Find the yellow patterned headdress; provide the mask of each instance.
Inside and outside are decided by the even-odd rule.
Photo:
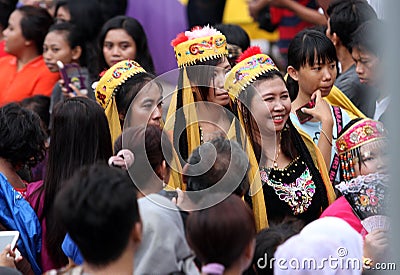
[[[107,70],[101,78],[97,84],[95,93],[96,95],[96,101],[105,109],[105,113],[107,117],[109,124],[110,131],[113,143],[122,132],[117,108],[115,100],[115,95],[118,87],[119,87],[128,80],[128,79],[137,74],[146,72],[138,63],[132,60],[125,60],[117,63]]]
[[[261,49],[256,46],[249,48],[242,54],[238,60],[239,61],[232,69],[228,75],[225,84],[225,88],[231,96],[237,98],[241,92],[249,85],[255,81],[259,76],[266,72],[274,70],[279,71],[272,59],[267,55],[261,53]]]
[[[228,54],[226,37],[220,31],[208,26],[196,27],[190,31],[178,34],[178,36],[170,43],[174,48],[176,58],[179,67],[183,67],[196,64],[196,63],[212,59],[217,59]]]
[[[261,53],[261,49],[258,47],[250,47],[239,57],[238,62],[229,73],[225,81],[225,85],[224,86],[233,100],[237,100],[241,91],[256,80],[259,76],[266,72],[275,70],[279,71],[272,60],[269,56]],[[254,216],[257,222],[257,228],[260,229],[268,227],[268,223],[267,214],[262,185],[259,172],[259,168],[252,146],[252,144],[248,136],[246,136],[244,149],[250,161],[250,175],[254,175],[254,178],[250,178],[251,185],[250,192],[252,199]],[[237,113],[241,124],[244,129],[246,128],[242,113],[238,108]],[[237,103],[235,107],[239,108]]]

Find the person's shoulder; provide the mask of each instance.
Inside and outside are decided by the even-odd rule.
[[[23,274],[16,269],[17,268],[12,268],[8,267],[0,266],[0,274],[5,275],[21,275]]]

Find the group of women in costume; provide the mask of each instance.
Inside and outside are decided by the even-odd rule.
[[[344,198],[336,200],[335,185],[341,181],[347,181],[358,176],[383,171],[382,156],[386,141],[386,133],[382,124],[367,118],[355,118],[354,114],[338,106],[333,106],[323,99],[330,93],[337,75],[337,58],[334,45],[324,34],[314,30],[306,30],[299,33],[290,45],[288,55],[288,75],[286,80],[270,57],[264,54],[256,47],[251,47],[243,53],[232,68],[227,60],[226,39],[218,30],[206,26],[179,34],[171,44],[174,48],[179,70],[177,87],[173,94],[165,121],[160,124],[173,145],[175,158],[175,171],[188,171],[188,160],[195,149],[217,137],[222,137],[238,142],[246,153],[249,161],[248,177],[251,187],[245,192],[244,199],[253,211],[254,221],[258,231],[272,224],[280,223],[288,217],[295,217],[302,220],[307,224],[323,216],[337,216],[343,218],[340,213],[347,212],[349,218],[345,218],[359,233],[361,224],[353,221],[357,218]],[[99,83],[112,83],[119,70],[127,71],[141,69],[140,64],[124,61],[113,66],[108,72],[108,79],[101,79]],[[156,80],[141,92],[148,96],[157,89],[160,103],[162,99],[160,87]],[[179,175],[169,182],[167,188],[185,188],[185,172],[182,183]],[[160,107],[154,107],[148,113],[147,120],[150,124],[155,113],[161,113]],[[299,110],[311,117],[308,121],[301,121],[295,110]],[[109,87],[105,84],[96,87],[97,98]],[[114,96],[118,106],[118,90],[111,89],[108,94]],[[314,104],[309,110],[302,107],[310,102]],[[201,249],[201,244],[193,244],[195,251]],[[103,102],[106,111],[111,106]],[[136,104],[134,98],[131,109]],[[128,122],[127,127],[134,125]]]
[[[365,159],[357,157],[347,157],[347,150],[337,150],[335,141],[343,142],[339,135],[354,115],[338,106],[332,106],[323,99],[329,94],[337,75],[337,59],[334,46],[324,34],[314,30],[304,30],[295,37],[289,48],[287,81],[268,55],[262,54],[259,48],[251,47],[243,53],[232,68],[227,59],[227,44],[225,36],[216,29],[206,26],[196,28],[180,34],[172,41],[179,69],[177,88],[173,93],[165,123],[161,117],[162,88],[138,63],[131,61],[122,61],[111,67],[98,83],[96,90],[96,99],[105,110],[110,124],[110,129],[114,140],[120,134],[127,108],[121,110],[121,93],[125,93],[125,102],[132,101],[130,118],[127,127],[145,123],[161,125],[173,144],[176,158],[175,167],[178,171],[184,167],[194,149],[216,137],[224,137],[238,142],[247,154],[249,161],[249,178],[251,186],[244,198],[253,209],[258,230],[267,227],[269,223],[278,223],[288,216],[294,216],[308,223],[320,217],[321,213],[336,200],[335,183],[357,176],[352,167],[358,163],[360,169],[366,165]],[[142,121],[134,120],[139,117],[139,96],[153,104]],[[169,187],[186,188],[178,174],[174,182],[170,179]],[[312,116],[310,121],[300,121],[296,113],[298,109]],[[144,82],[134,89],[127,88],[130,81],[137,78]],[[315,104],[311,110],[300,107],[311,101]],[[381,138],[385,138],[384,129],[380,126]],[[362,118],[364,122],[370,119]]]
[[[136,23],[123,16],[109,20],[101,31],[102,69],[109,67],[102,75],[95,88],[94,98],[102,108],[89,99],[71,96],[64,91],[64,96],[71,97],[54,107],[46,176],[44,181],[28,186],[26,197],[39,217],[42,227],[42,252],[41,266],[47,269],[61,267],[67,263],[66,255],[73,259],[71,249],[61,245],[66,232],[59,230],[61,224],[53,217],[52,210],[55,196],[61,188],[61,182],[69,177],[81,165],[108,159],[112,154],[112,143],[117,145],[113,155],[124,156],[128,171],[127,155],[118,154],[120,149],[129,148],[129,137],[124,140],[123,129],[147,124],[163,129],[163,133],[172,144],[170,157],[160,157],[159,161],[151,160],[152,168],[160,181],[165,190],[185,189],[185,167],[191,154],[197,147],[218,137],[222,137],[239,143],[248,158],[248,170],[246,175],[251,187],[245,192],[244,199],[252,210],[254,216],[247,219],[256,225],[247,229],[251,236],[244,247],[254,238],[255,230],[259,231],[290,216],[294,216],[308,223],[318,219],[325,210],[325,215],[336,215],[335,209],[345,209],[351,214],[351,207],[344,201],[336,200],[335,184],[364,174],[378,172],[383,169],[380,163],[386,136],[382,123],[365,118],[351,120],[355,116],[339,106],[331,106],[324,99],[332,89],[337,73],[337,58],[334,46],[326,36],[315,30],[305,30],[297,34],[289,47],[287,79],[280,72],[271,58],[256,47],[248,48],[238,59],[233,67],[229,64],[226,37],[216,29],[209,27],[198,27],[180,34],[172,42],[179,70],[177,87],[173,94],[166,118],[162,118],[163,88],[153,73],[154,68],[147,50],[146,39],[139,45],[140,27],[137,35],[128,28]],[[50,42],[59,39],[70,46],[70,51],[64,62],[79,62],[83,46],[70,33],[72,28],[67,23],[51,28],[45,39],[44,53],[51,66]],[[121,43],[126,43],[124,51],[134,44],[136,48],[129,54],[118,56],[110,52]],[[189,237],[189,243],[198,254],[202,256],[201,245]],[[301,121],[296,114],[298,110],[312,117],[307,121]],[[193,223],[202,216],[202,211],[189,218]],[[112,40],[125,35],[126,41],[120,42]],[[313,102],[313,108],[307,110],[303,105]],[[66,125],[70,125],[76,131],[65,131]],[[56,160],[60,158],[60,153],[65,154],[63,163]],[[56,88],[52,95],[61,95],[60,89]],[[378,141],[377,145],[372,147],[365,146]],[[61,100],[53,97],[54,103]],[[50,236],[49,232],[58,232]],[[82,145],[77,150],[76,144]],[[229,207],[221,204],[220,208]]]

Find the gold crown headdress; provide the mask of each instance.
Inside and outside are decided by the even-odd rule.
[[[217,59],[228,54],[226,37],[220,31],[208,26],[201,27],[196,27],[189,31],[178,34],[176,38],[170,43],[174,48],[176,58],[179,67],[182,67],[197,64],[195,63],[213,59]]]
[[[109,123],[110,131],[112,138],[113,143],[122,132],[117,108],[115,100],[115,96],[117,89],[131,77],[137,74],[146,72],[138,63],[132,60],[124,60],[117,63],[107,70],[101,78],[97,84],[95,91],[96,101],[105,109],[105,113],[107,117]]]
[[[279,71],[272,59],[266,54],[262,54],[261,50],[258,46],[254,46],[249,48],[239,57],[238,62],[232,69],[229,73],[225,82],[225,88],[232,97],[237,98],[241,92],[249,85],[255,81],[259,76],[267,72],[274,70]]]

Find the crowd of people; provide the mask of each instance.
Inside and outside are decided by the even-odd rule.
[[[0,247],[0,274],[11,274],[314,274],[360,274],[370,272],[381,263],[390,262],[387,169],[387,132],[384,125],[392,105],[390,93],[384,87],[383,54],[380,45],[385,24],[366,0],[342,0],[322,1],[320,14],[317,1],[259,0],[249,3],[249,12],[256,19],[268,4],[279,27],[281,52],[285,62],[278,64],[258,46],[251,46],[250,36],[238,25],[217,24],[201,14],[203,8],[211,18],[219,17],[225,1],[217,1],[208,8],[197,1],[189,1],[188,8],[201,5],[189,13],[190,22],[206,21],[178,34],[171,41],[177,64],[177,83],[167,106],[163,105],[166,85],[157,75],[145,30],[138,20],[125,14],[126,5],[97,0],[20,1],[1,1],[0,78],[4,84],[0,93],[0,231],[20,231],[16,247]],[[331,258],[340,262],[333,266],[323,260]],[[288,25],[292,27],[289,36],[284,33]],[[307,20],[303,25],[294,16]]]

